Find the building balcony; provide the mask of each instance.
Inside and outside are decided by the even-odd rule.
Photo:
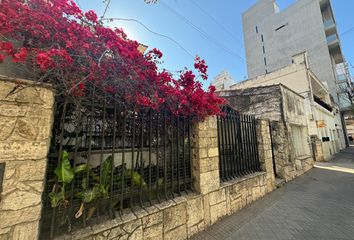
[[[336,25],[333,19],[331,18],[329,19],[327,19],[323,20],[325,30],[327,35],[331,35],[335,33],[336,33]]]
[[[336,64],[339,64],[344,62],[344,58],[342,54],[340,43],[337,33],[330,35],[328,35],[326,39],[330,54],[332,55],[334,59]]]
[[[337,44],[339,44],[339,40],[337,34],[334,34],[327,36],[327,43],[329,46]]]
[[[348,78],[346,74],[340,74],[336,76],[337,78],[337,82],[340,83],[347,83],[348,82]]]
[[[333,109],[330,105],[325,102],[320,98],[315,95],[313,95],[314,99],[315,104],[316,103],[328,111],[331,112],[333,111]]]

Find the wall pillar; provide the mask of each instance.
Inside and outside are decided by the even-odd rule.
[[[218,138],[217,140],[217,118],[214,116],[208,118],[203,122],[201,122],[195,125],[193,132],[193,147],[192,166],[193,186],[195,191],[202,194],[206,194],[220,188],[219,165]]]
[[[45,174],[47,162],[47,155],[49,148],[53,115],[54,93],[50,88],[29,86],[34,82],[24,80],[16,79],[0,76],[0,163],[5,164],[4,174],[2,188],[0,195],[0,239],[37,239],[39,235],[39,222],[41,214],[42,202],[42,195],[45,179]]]
[[[269,126],[269,121],[267,120],[259,119],[261,120],[257,120],[257,133],[258,149],[260,161],[261,169],[266,172],[267,186],[267,192],[272,192],[275,188],[275,177],[273,165],[272,150],[271,142],[271,138]]]

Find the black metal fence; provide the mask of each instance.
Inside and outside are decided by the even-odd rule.
[[[256,121],[253,116],[243,115],[228,106],[224,106],[223,109],[225,116],[218,117],[218,139],[219,143],[220,175],[222,181],[227,181],[249,174],[260,171],[260,167],[257,142],[256,125]]]
[[[131,111],[118,107],[115,102],[104,97],[100,99],[96,98],[89,102],[82,101],[76,102],[69,98],[58,100],[54,124],[50,152],[48,158],[47,179],[43,196],[43,206],[41,229],[41,239],[47,239],[95,223],[119,216],[125,209],[152,204],[173,198],[191,189],[191,144],[190,137],[191,125],[189,119],[151,111]]]

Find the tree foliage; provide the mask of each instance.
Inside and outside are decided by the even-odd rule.
[[[178,78],[174,78],[167,70],[159,70],[158,66],[162,57],[162,52],[155,48],[144,54],[138,51],[139,43],[129,39],[122,29],[105,27],[93,10],[84,12],[71,0],[1,0],[0,5],[0,61],[11,61],[26,68],[37,82],[51,83],[59,94],[70,95],[80,98],[87,96],[91,91],[88,86],[94,86],[102,90],[116,100],[119,105],[132,109],[149,108],[159,111],[166,111],[179,115],[190,116],[197,120],[203,120],[207,115],[220,114],[219,105],[224,103],[223,99],[219,98],[214,94],[215,88],[211,86],[207,91],[203,90],[201,82],[197,80],[196,73],[190,70],[183,70]],[[196,57],[194,67],[201,79],[207,80],[207,66],[204,60]]]

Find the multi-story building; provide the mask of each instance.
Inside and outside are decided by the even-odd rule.
[[[291,118],[292,114],[283,114],[283,122],[302,127],[307,126],[309,135],[312,142],[316,143],[316,151],[318,152],[317,161],[328,160],[336,153],[345,148],[345,139],[338,108],[331,105],[330,94],[326,85],[318,79],[308,66],[307,53],[301,53],[292,57],[292,63],[288,66],[264,75],[249,79],[232,85],[228,91],[220,91],[219,95],[228,98],[231,105],[241,112],[267,118],[273,121],[278,119],[279,111],[274,110],[276,94],[274,93],[271,99],[265,98],[263,93],[250,97],[242,96],[246,103],[243,109],[240,108],[240,102],[233,102],[233,95],[229,95],[238,91],[240,96],[244,95],[245,89],[260,88],[270,87],[279,84],[285,86],[292,91],[303,97],[304,106],[303,115],[307,122],[306,124],[302,123],[297,123]],[[294,97],[281,97],[284,105],[292,106],[286,103],[290,101],[294,102]],[[300,100],[296,100],[293,107],[286,112],[296,109],[297,103],[301,105]],[[306,140],[300,144],[307,145]],[[296,118],[300,118],[297,114]]]
[[[223,90],[228,89],[231,85],[235,84],[235,82],[232,76],[226,71],[222,71],[221,73],[214,77],[213,82],[212,80],[212,85],[218,90]]]
[[[335,103],[339,105],[342,111],[348,110],[350,102],[348,98],[348,89],[351,83],[342,50],[335,19],[330,0],[298,0],[293,4],[280,12],[275,0],[258,0],[258,2],[245,12],[243,14],[243,28],[247,63],[248,77],[252,78],[275,71],[291,64],[293,56],[301,52],[307,52],[308,58],[308,64],[310,68],[320,80],[326,83]]]

